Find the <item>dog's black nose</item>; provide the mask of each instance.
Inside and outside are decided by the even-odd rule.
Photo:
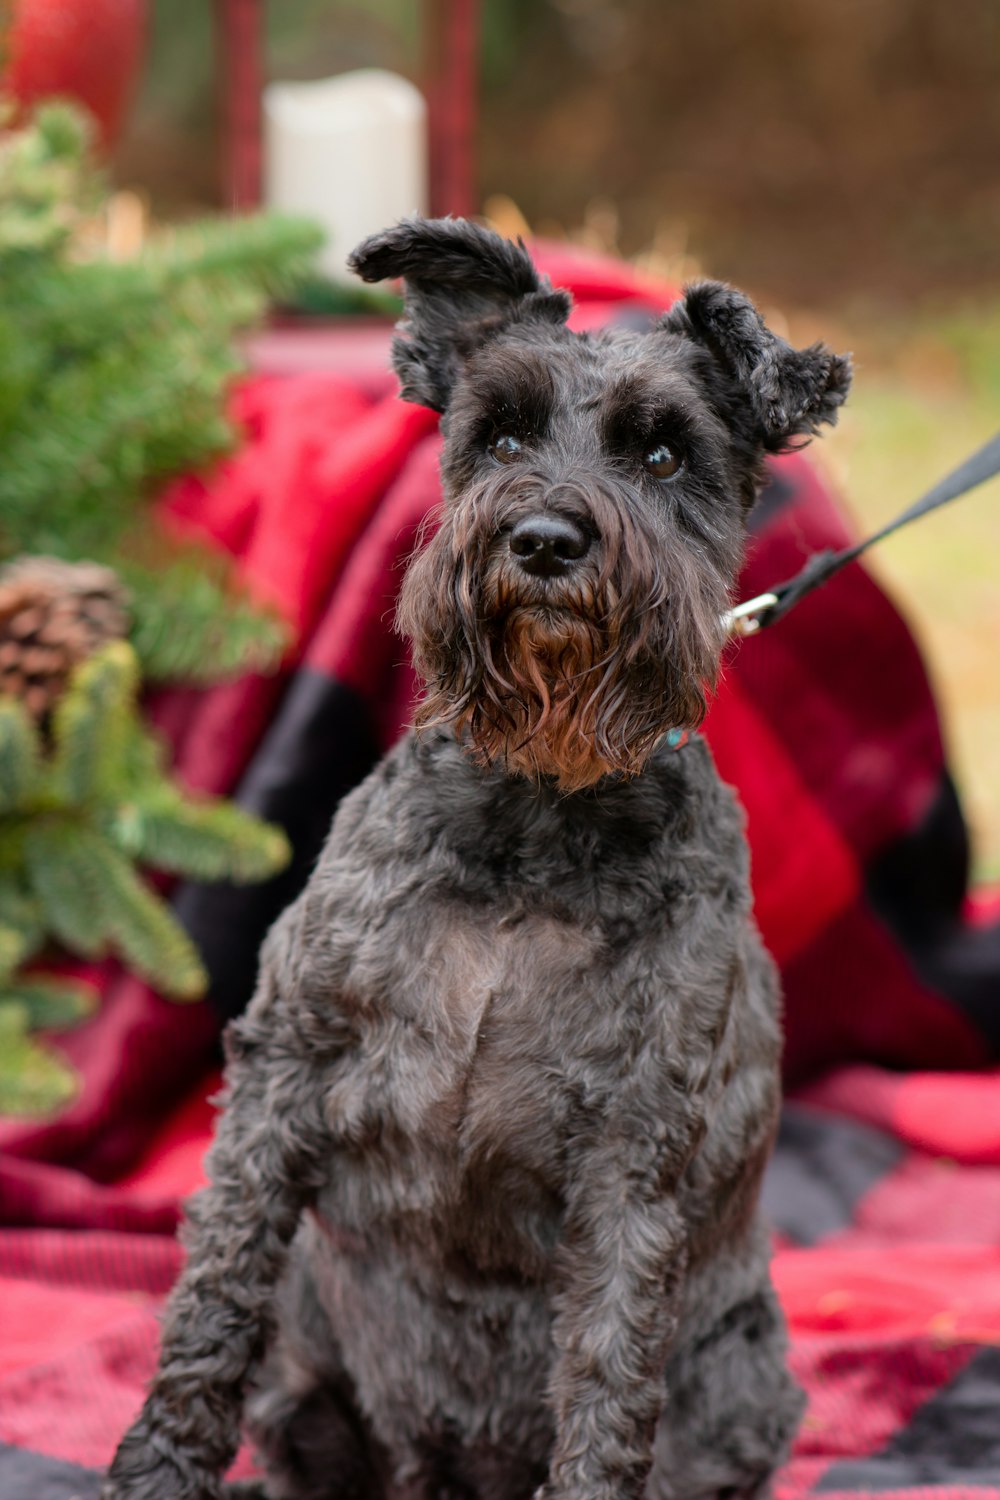
[[[538,576],[555,576],[566,571],[589,550],[590,541],[586,533],[576,522],[548,511],[519,520],[512,530],[509,543],[511,552],[518,558],[522,568],[529,573]]]

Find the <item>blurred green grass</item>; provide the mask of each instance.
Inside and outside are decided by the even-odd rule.
[[[822,335],[837,348],[854,347],[856,364],[854,389],[837,430],[813,450],[829,468],[859,528],[866,533],[889,520],[1000,428],[1000,301],[993,306],[930,308],[905,321],[851,315],[839,330],[831,330],[829,317],[804,320],[806,339]],[[972,831],[975,876],[980,880],[1000,880],[1000,481],[995,480],[886,541],[871,553],[869,566],[891,593],[920,640],[943,714],[947,747]],[[795,339],[804,331],[801,320],[792,320]]]

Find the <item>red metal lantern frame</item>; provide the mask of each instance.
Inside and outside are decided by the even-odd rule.
[[[428,106],[431,214],[469,215],[476,209],[474,134],[476,129],[478,90],[479,0],[425,0],[422,6],[423,36],[422,84]],[[261,198],[262,134],[261,96],[265,71],[263,59],[264,0],[216,0],[216,12],[223,142],[223,182],[225,202],[235,212],[257,207]]]

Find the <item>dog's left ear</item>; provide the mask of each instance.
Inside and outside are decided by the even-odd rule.
[[[509,322],[535,318],[548,323],[564,323],[572,305],[568,293],[553,290],[535,268],[523,246],[463,219],[410,219],[361,243],[348,259],[348,266],[369,283],[396,276],[404,279],[405,315],[393,345],[393,358],[405,398],[444,412],[464,356]]]
[[[768,329],[750,299],[724,283],[707,281],[688,286],[683,297],[664,318],[661,326],[670,332],[684,334],[705,345],[747,403],[754,440],[767,452],[778,452],[790,445],[794,438],[813,435],[822,423],[834,424],[851,382],[850,356],[837,356],[820,343],[798,351]]]

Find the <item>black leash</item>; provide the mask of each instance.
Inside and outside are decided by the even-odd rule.
[[[906,525],[970,491],[1000,472],[1000,433],[998,433],[899,516],[871,536],[840,551],[825,550],[814,554],[794,577],[764,593],[735,607],[724,618],[731,634],[747,636],[777,622],[806,595],[826,582],[837,572],[872,546]]]

